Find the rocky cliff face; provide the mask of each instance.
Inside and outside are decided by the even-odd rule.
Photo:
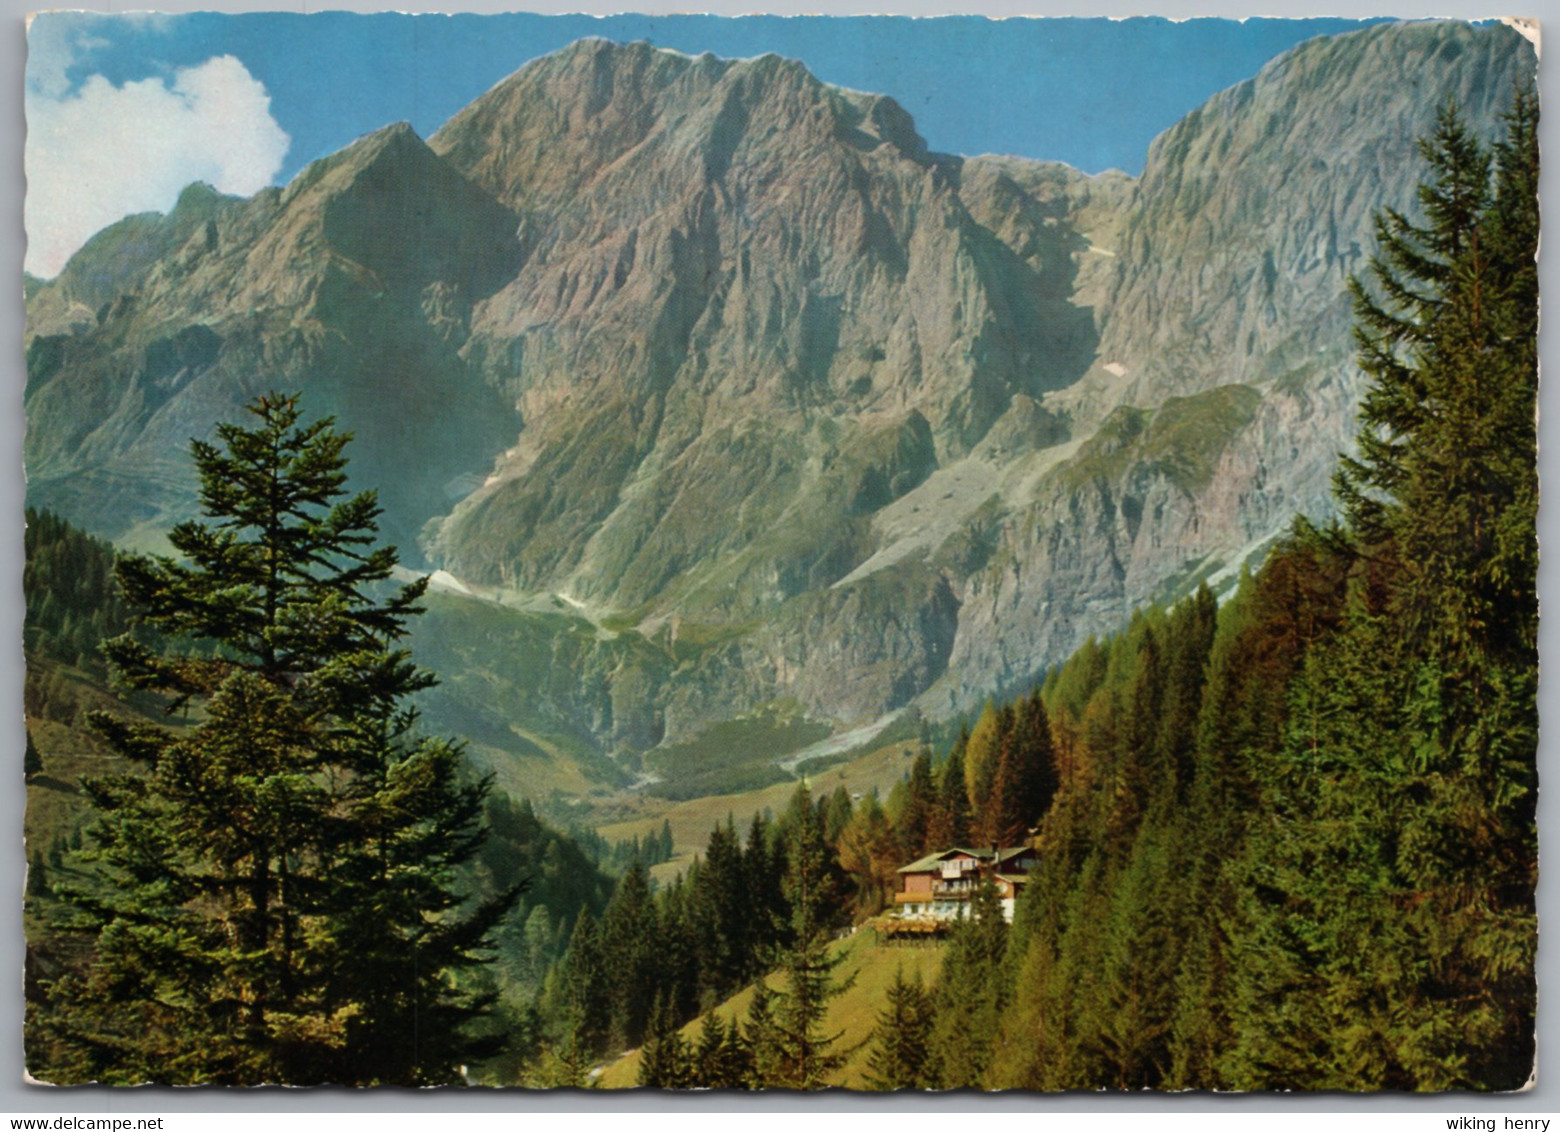
[[[1414,144],[1449,94],[1487,137],[1532,51],[1511,31],[1439,24],[1380,28],[1303,45],[1188,117],[1156,142],[1142,177],[1087,176],[1055,163],[931,154],[894,101],[825,86],[798,64],[772,57],[735,62],[589,40],[528,66],[470,105],[426,143],[393,125],[245,202],[193,188],[168,217],[134,217],[104,232],[29,298],[28,462],[34,500],[108,535],[141,542],[192,507],[184,444],[266,387],[303,388],[311,412],[335,412],[356,434],[354,477],[381,490],[392,536],[476,590],[512,604],[560,594],[577,619],[548,671],[572,690],[549,709],[603,749],[635,752],[752,705],[790,700],[817,717],[856,724],[913,703],[941,715],[1031,676],[1144,601],[1227,575],[1299,512],[1325,511],[1331,465],[1350,433],[1361,382],[1350,361],[1345,278],[1369,256],[1374,211],[1413,206]]]
[[[707,588],[689,574],[724,573],[726,613],[757,614],[845,574],[853,563],[852,521],[915,485],[934,462],[964,455],[1017,394],[1071,383],[1086,363],[1091,320],[1081,314],[1078,350],[1058,352],[1054,322],[1032,317],[1049,280],[973,219],[959,196],[960,162],[927,154],[907,116],[890,100],[829,89],[797,64],[772,57],[733,63],[592,41],[523,71],[456,117],[431,140],[434,149],[521,215],[528,256],[515,277],[475,312],[467,352],[518,404],[527,428],[489,482],[440,524],[431,545],[459,576],[532,588],[563,584],[581,600],[634,610],[668,592]],[[1049,291],[1065,307],[1068,288],[1058,280]],[[710,524],[712,514],[743,516],[737,524]]]
[[[1306,42],[1210,101],[1157,139],[1110,236],[1084,253],[1111,263],[1087,304],[1096,311],[1100,337],[1087,374],[1043,402],[1089,442],[1028,499],[1008,506],[998,551],[964,588],[960,627],[946,679],[923,700],[938,712],[969,702],[981,688],[1027,678],[1031,656],[1061,656],[1101,624],[1119,624],[1141,602],[1176,595],[1200,577],[1222,578],[1299,513],[1318,516],[1330,512],[1330,479],[1337,453],[1350,445],[1363,378],[1354,364],[1347,276],[1365,268],[1374,247],[1373,215],[1385,206],[1412,213],[1422,168],[1416,147],[1448,98],[1485,138],[1498,137],[1500,112],[1535,60],[1524,42],[1507,29],[1436,23],[1388,27]],[[1148,411],[1124,416],[1122,405]]]
[[[1268,380],[1314,364],[1320,350],[1333,359],[1350,350],[1345,284],[1350,273],[1363,270],[1374,247],[1373,215],[1384,206],[1411,209],[1422,168],[1417,145],[1448,98],[1488,138],[1521,75],[1530,74],[1533,60],[1512,31],[1428,22],[1305,42],[1245,82],[1219,94],[1154,141],[1122,237],[1100,348],[1100,362],[1116,362],[1128,371],[1119,393],[1134,404],[1227,382]]]

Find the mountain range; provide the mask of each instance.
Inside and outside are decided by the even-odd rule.
[[[130,217],[97,234],[52,281],[27,280],[28,499],[127,546],[151,547],[197,504],[187,446],[266,389],[300,389],[307,409],[351,428],[354,483],[379,489],[386,529],[410,569],[435,570],[435,605],[416,647],[447,681],[433,716],[463,730],[492,762],[549,750],[548,735],[634,770],[645,751],[685,751],[721,720],[768,718],[773,756],[832,729],[861,737],[908,711],[943,719],[1028,681],[1143,603],[1227,583],[1298,515],[1326,516],[1336,455],[1349,445],[1364,380],[1354,363],[1347,279],[1369,263],[1377,211],[1416,209],[1417,145],[1448,98],[1483,137],[1535,63],[1531,46],[1510,28],[1449,23],[1390,24],[1301,44],[1158,137],[1139,177],[1026,159],[932,153],[894,99],[832,87],[779,56],[734,61],[590,39],[525,66],[425,138],[392,124],[246,200],[192,184],[171,212]]]

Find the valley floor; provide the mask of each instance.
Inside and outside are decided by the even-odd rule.
[[[756,813],[780,814],[797,787],[792,780],[741,793],[717,795],[675,802],[640,793],[619,795],[596,806],[596,812],[610,819],[596,824],[596,830],[609,844],[659,832],[663,820],[670,824],[675,852],[672,859],[652,869],[652,878],[665,883],[685,869],[707,844],[711,830],[731,816],[739,832],[744,832]],[[814,795],[830,793],[842,785],[851,795],[865,795],[876,789],[885,799],[894,785],[906,776],[918,746],[910,741],[889,744],[807,777]]]

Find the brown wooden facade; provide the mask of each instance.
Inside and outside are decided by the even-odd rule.
[[[899,869],[900,887],[894,898],[896,919],[908,921],[942,922],[961,918],[967,914],[969,903],[981,882],[989,878],[996,886],[1006,917],[1011,921],[1017,896],[1027,881],[1029,872],[1039,864],[1038,854],[1031,846],[981,850],[957,847],[930,854]]]

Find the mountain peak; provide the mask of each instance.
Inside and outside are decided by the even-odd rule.
[[[189,184],[181,191],[172,214],[191,215],[198,213],[204,215],[219,205],[239,199],[222,193],[207,182],[197,181]]]
[[[913,161],[924,164],[927,152],[910,116],[891,98],[842,89],[822,82],[800,61],[770,53],[747,59],[721,59],[709,54],[692,56],[639,41],[627,44],[588,38],[524,66],[449,120],[429,141],[432,149],[509,206],[525,210],[560,208],[632,156],[643,179],[647,160],[660,153],[667,178],[703,167],[706,181],[719,180],[741,151],[749,158],[764,155],[796,165],[808,154],[847,150],[870,151],[885,143]]]
[[[284,204],[312,192],[332,193],[344,189],[373,168],[384,165],[418,164],[421,160],[438,161],[433,153],[407,122],[402,121],[390,124],[358,138],[343,149],[310,163],[293,178],[284,191]]]

